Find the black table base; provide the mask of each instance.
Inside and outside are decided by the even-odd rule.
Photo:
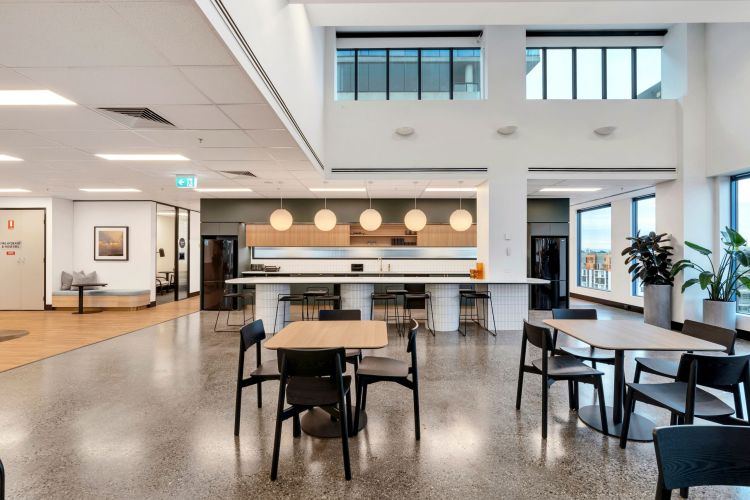
[[[653,431],[655,424],[649,419],[636,413],[631,414],[630,427],[628,433],[628,441],[650,442],[653,441]],[[598,431],[603,433],[600,415],[600,410],[598,405],[592,405],[579,408],[578,413],[580,420],[590,427]],[[613,408],[607,405],[606,409],[607,413],[608,435],[614,437],[620,437],[622,427],[622,423],[615,423],[613,419]]]
[[[312,436],[322,438],[339,438],[341,434],[340,424],[338,418],[338,411],[332,408],[330,413],[324,409],[320,408],[315,408],[304,413],[301,417],[300,421],[302,430],[306,433]],[[364,410],[360,417],[359,427],[358,431],[360,431],[366,426],[367,420],[367,416]],[[355,411],[355,407],[351,406],[349,410],[352,416],[352,421],[354,421]]]

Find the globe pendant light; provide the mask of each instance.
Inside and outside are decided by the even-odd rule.
[[[362,212],[359,219],[360,224],[364,230],[369,231],[375,231],[381,226],[382,222],[382,217],[380,213],[376,210],[372,208],[371,197],[370,200],[370,207]]]
[[[419,231],[423,229],[427,223],[427,219],[425,213],[421,210],[416,207],[416,197],[415,200],[415,208],[408,211],[405,216],[404,221],[407,228],[412,231]]]
[[[466,210],[461,208],[461,198],[459,198],[459,209],[455,210],[451,215],[449,219],[449,224],[454,230],[462,232],[468,230],[471,226],[473,222],[472,216],[470,212]]]
[[[327,208],[327,198],[324,203],[324,209],[319,210],[316,214],[314,218],[314,223],[317,228],[322,231],[330,231],[336,226],[337,220],[336,214],[332,211]]]
[[[280,208],[273,211],[270,217],[270,223],[273,228],[278,231],[286,231],[292,226],[293,222],[293,217],[291,213],[287,210],[283,208],[283,199],[280,198]]]

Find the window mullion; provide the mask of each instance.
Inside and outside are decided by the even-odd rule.
[[[386,49],[386,100],[390,100],[390,49]]]
[[[543,94],[542,99],[545,100],[547,99],[547,49],[542,47],[542,76]]]
[[[577,48],[572,48],[572,97],[575,101],[577,98]]]
[[[418,100],[422,100],[422,49],[420,48],[416,51],[418,51],[418,59],[417,63],[418,75]]]
[[[355,49],[354,54],[354,101],[358,100],[358,63],[359,49]]]
[[[607,99],[607,51],[606,47],[601,49],[602,57],[602,99],[605,100]]]
[[[636,48],[632,47],[631,50],[631,91],[632,99],[637,99],[637,53]]]

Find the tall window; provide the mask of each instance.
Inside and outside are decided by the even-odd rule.
[[[746,238],[750,238],[750,173],[733,177],[731,181],[731,227],[737,231]],[[750,314],[750,290],[745,287],[739,287],[737,291],[737,312],[743,314]]]
[[[578,249],[579,253],[578,264],[578,286],[606,291],[611,291],[611,209],[608,205],[582,210],[578,210],[577,217]]]
[[[337,49],[336,74],[336,100],[481,100],[481,48],[447,48],[419,49]]]
[[[661,47],[576,47],[568,48],[548,47],[526,48],[526,99],[661,99]]]
[[[656,213],[655,208],[655,194],[632,199],[632,235],[634,236],[640,232],[641,235],[656,231],[655,224]],[[633,283],[633,287],[632,294],[638,296],[642,296],[643,292],[640,279],[636,279]]]

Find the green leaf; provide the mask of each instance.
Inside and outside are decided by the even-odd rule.
[[[681,292],[684,293],[685,290],[699,281],[696,277],[691,279],[684,282],[681,288]]]
[[[729,241],[733,246],[739,247],[746,246],[747,242],[744,237],[743,237],[736,231],[730,227],[726,227],[724,233]]]
[[[712,282],[714,278],[714,274],[708,271],[707,271],[700,273],[699,278],[701,289],[705,290]]]
[[[701,254],[706,256],[711,254],[712,252],[709,250],[705,248],[691,242],[685,241],[685,245],[690,248],[700,253]]]
[[[741,276],[740,275],[739,280],[744,287],[746,288],[750,288],[750,277],[745,276]]]

